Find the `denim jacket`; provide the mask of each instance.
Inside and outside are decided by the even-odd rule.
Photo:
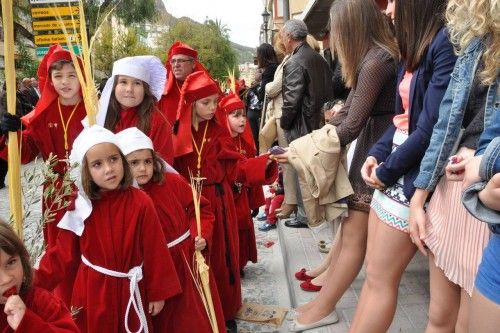
[[[436,35],[430,45],[426,54],[419,67],[414,71],[410,86],[409,102],[410,106],[409,117],[409,138],[392,153],[392,140],[396,129],[393,123],[384,134],[370,150],[368,155],[375,157],[380,164],[376,171],[377,177],[387,186],[393,185],[400,177],[404,175],[404,183],[403,188],[406,198],[411,199],[415,190],[413,183],[418,174],[421,161],[429,144],[433,128],[439,116],[439,106],[447,89],[452,72],[457,58],[453,51],[453,47],[448,38],[447,28],[442,28]],[[402,102],[398,89],[396,95],[396,114],[403,113]],[[405,70],[401,68],[398,78],[398,87],[403,77]]]
[[[458,59],[454,68],[447,91],[440,105],[438,121],[434,127],[430,143],[420,166],[420,170],[418,175],[414,182],[414,187],[432,191],[437,184],[448,161],[449,156],[453,153],[453,149],[457,140],[459,140],[459,134],[472,87],[477,67],[485,48],[484,39],[473,39],[464,52]],[[499,104],[499,82],[498,77],[494,84],[489,87],[487,94],[487,100],[485,104],[484,125],[485,129],[491,121],[494,112],[498,112]]]

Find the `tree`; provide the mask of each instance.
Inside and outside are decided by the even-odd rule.
[[[228,36],[229,29],[219,21],[208,20],[203,24],[198,23],[186,18],[180,18],[177,22],[170,30],[161,35],[157,41],[158,46],[156,53],[162,55],[160,56],[164,61],[167,55],[166,52],[175,41],[179,40],[189,45],[198,51],[200,62],[204,64],[214,78],[220,80],[225,80],[229,69],[237,68],[236,54],[231,46]]]
[[[21,43],[17,43],[18,57],[15,61],[15,65],[17,73],[16,72],[17,77],[22,78],[29,78],[37,76],[37,71],[39,63],[32,55],[28,49],[25,45]]]

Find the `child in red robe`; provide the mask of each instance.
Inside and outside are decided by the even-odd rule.
[[[251,212],[256,209],[265,204],[265,200],[262,188],[262,185],[267,185],[271,184],[276,180],[278,173],[278,166],[276,162],[269,159],[269,154],[265,154],[255,158],[257,152],[250,127],[247,121],[244,104],[237,95],[231,93],[220,100],[219,106],[226,116],[228,129],[233,140],[233,148],[240,156],[239,160],[230,176],[233,186],[233,192],[238,219],[239,237],[239,264],[240,272],[243,273],[243,269],[249,261],[257,263],[257,253],[255,233]]]
[[[220,90],[216,82],[205,72],[201,71],[191,74],[187,77],[182,88],[178,113],[180,117],[174,136],[174,168],[189,181],[191,172],[193,176],[204,177],[202,194],[210,203],[215,219],[210,255],[209,265],[215,276],[228,330],[236,333],[236,323],[234,319],[241,305],[241,290],[239,268],[238,226],[231,185],[227,176],[239,158],[239,154],[228,148],[233,144],[224,123],[221,123],[214,118],[216,112]]]
[[[57,162],[53,170],[60,176],[55,182],[56,190],[62,186],[62,179],[67,169],[67,164],[66,160],[76,137],[83,129],[82,121],[86,116],[86,110],[84,105],[79,81],[72,61],[70,52],[57,45],[52,45],[43,59],[38,68],[39,83],[41,88],[41,97],[34,110],[21,119],[25,129],[20,133],[21,163],[29,163],[39,155],[46,161],[52,153]],[[57,223],[65,213],[67,209],[57,209],[57,204],[53,202],[53,197],[43,198],[42,215],[48,210],[55,214],[51,222],[44,225],[43,234],[47,249],[55,245],[58,232]],[[72,276],[77,272],[69,272],[67,277],[54,291],[69,307],[73,283]],[[11,125],[9,131],[18,131],[21,127],[21,123],[16,116],[5,113],[2,122]],[[4,139],[0,138],[0,158],[7,159],[7,148],[4,143]]]
[[[80,165],[75,170],[81,178],[77,179],[78,194],[74,203],[75,210],[68,211],[58,225],[62,229],[59,233],[56,246],[47,251],[41,260],[40,267],[35,276],[36,285],[49,289],[64,277],[66,270],[71,267],[78,267],[71,303],[78,312],[74,318],[82,332],[152,332],[151,316],[157,315],[163,307],[165,300],[178,294],[181,290],[179,281],[152,201],[144,192],[131,186],[133,178],[125,158],[118,147],[115,134],[96,125],[86,129],[76,138],[70,157],[71,163]]]
[[[214,218],[210,208],[210,203],[202,196],[200,205],[201,225],[201,236],[198,235],[193,195],[190,185],[170,166],[160,159],[154,151],[152,141],[142,132],[136,128],[129,128],[117,134],[121,150],[125,154],[133,175],[139,185],[153,199],[166,239],[165,245],[169,248],[183,289],[182,293],[166,301],[165,307],[158,316],[154,317],[153,322],[156,332],[189,333],[193,332],[208,333],[212,332],[209,319],[201,297],[193,280],[193,274],[197,273],[193,260],[195,250],[203,251],[206,247],[210,247]],[[225,332],[224,318],[215,280],[213,273],[209,269],[212,299],[216,313],[219,332]]]
[[[165,115],[158,110],[157,103],[162,94],[166,78],[166,69],[158,58],[153,56],[137,56],[124,58],[114,61],[112,75],[108,80],[102,92],[99,102],[99,111],[96,117],[96,123],[116,133],[131,127],[137,127],[151,138],[157,151],[164,160],[171,164],[173,163],[172,128]]]
[[[80,332],[73,320],[70,313],[61,300],[48,291],[32,286],[32,272],[29,254],[23,243],[6,222],[0,220],[0,276],[2,276],[0,283],[0,332],[5,333],[16,332],[20,333],[47,332],[63,333]]]

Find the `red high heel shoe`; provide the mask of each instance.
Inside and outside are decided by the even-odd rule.
[[[306,270],[305,268],[301,268],[300,270],[295,273],[295,277],[297,280],[304,281],[312,280],[315,277],[312,277],[306,274]]]
[[[318,286],[313,284],[310,279],[309,281],[305,281],[300,284],[301,289],[305,290],[303,291],[317,292],[321,290],[322,288],[322,286]]]

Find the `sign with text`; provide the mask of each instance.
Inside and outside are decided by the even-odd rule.
[[[42,57],[46,55],[44,54],[47,54],[49,47],[47,46],[43,46],[41,47],[37,47],[36,50],[36,56],[38,57]],[[81,47],[78,45],[74,45],[73,47],[73,51],[76,55],[80,55],[81,53]],[[66,45],[63,45],[63,48],[68,49]]]
[[[35,36],[35,43],[37,46],[41,45],[62,44],[66,45],[66,35],[64,34],[57,34],[53,35],[39,35]],[[70,43],[76,43],[76,44],[80,43],[81,37],[80,33],[76,33],[78,34],[70,34],[68,35]]]
[[[63,30],[63,28],[68,29],[79,29],[80,27],[80,20],[63,20],[62,22],[55,20],[49,20],[45,21],[33,21],[33,30],[37,31],[54,30]]]
[[[63,3],[67,4],[72,1],[64,0],[30,0],[30,4],[33,5],[46,4],[50,4]]]
[[[73,6],[69,7],[67,6],[65,7],[34,7],[31,9],[32,17],[34,18],[53,17],[62,16],[60,17],[67,16],[78,16],[79,14],[79,7],[77,6]]]

